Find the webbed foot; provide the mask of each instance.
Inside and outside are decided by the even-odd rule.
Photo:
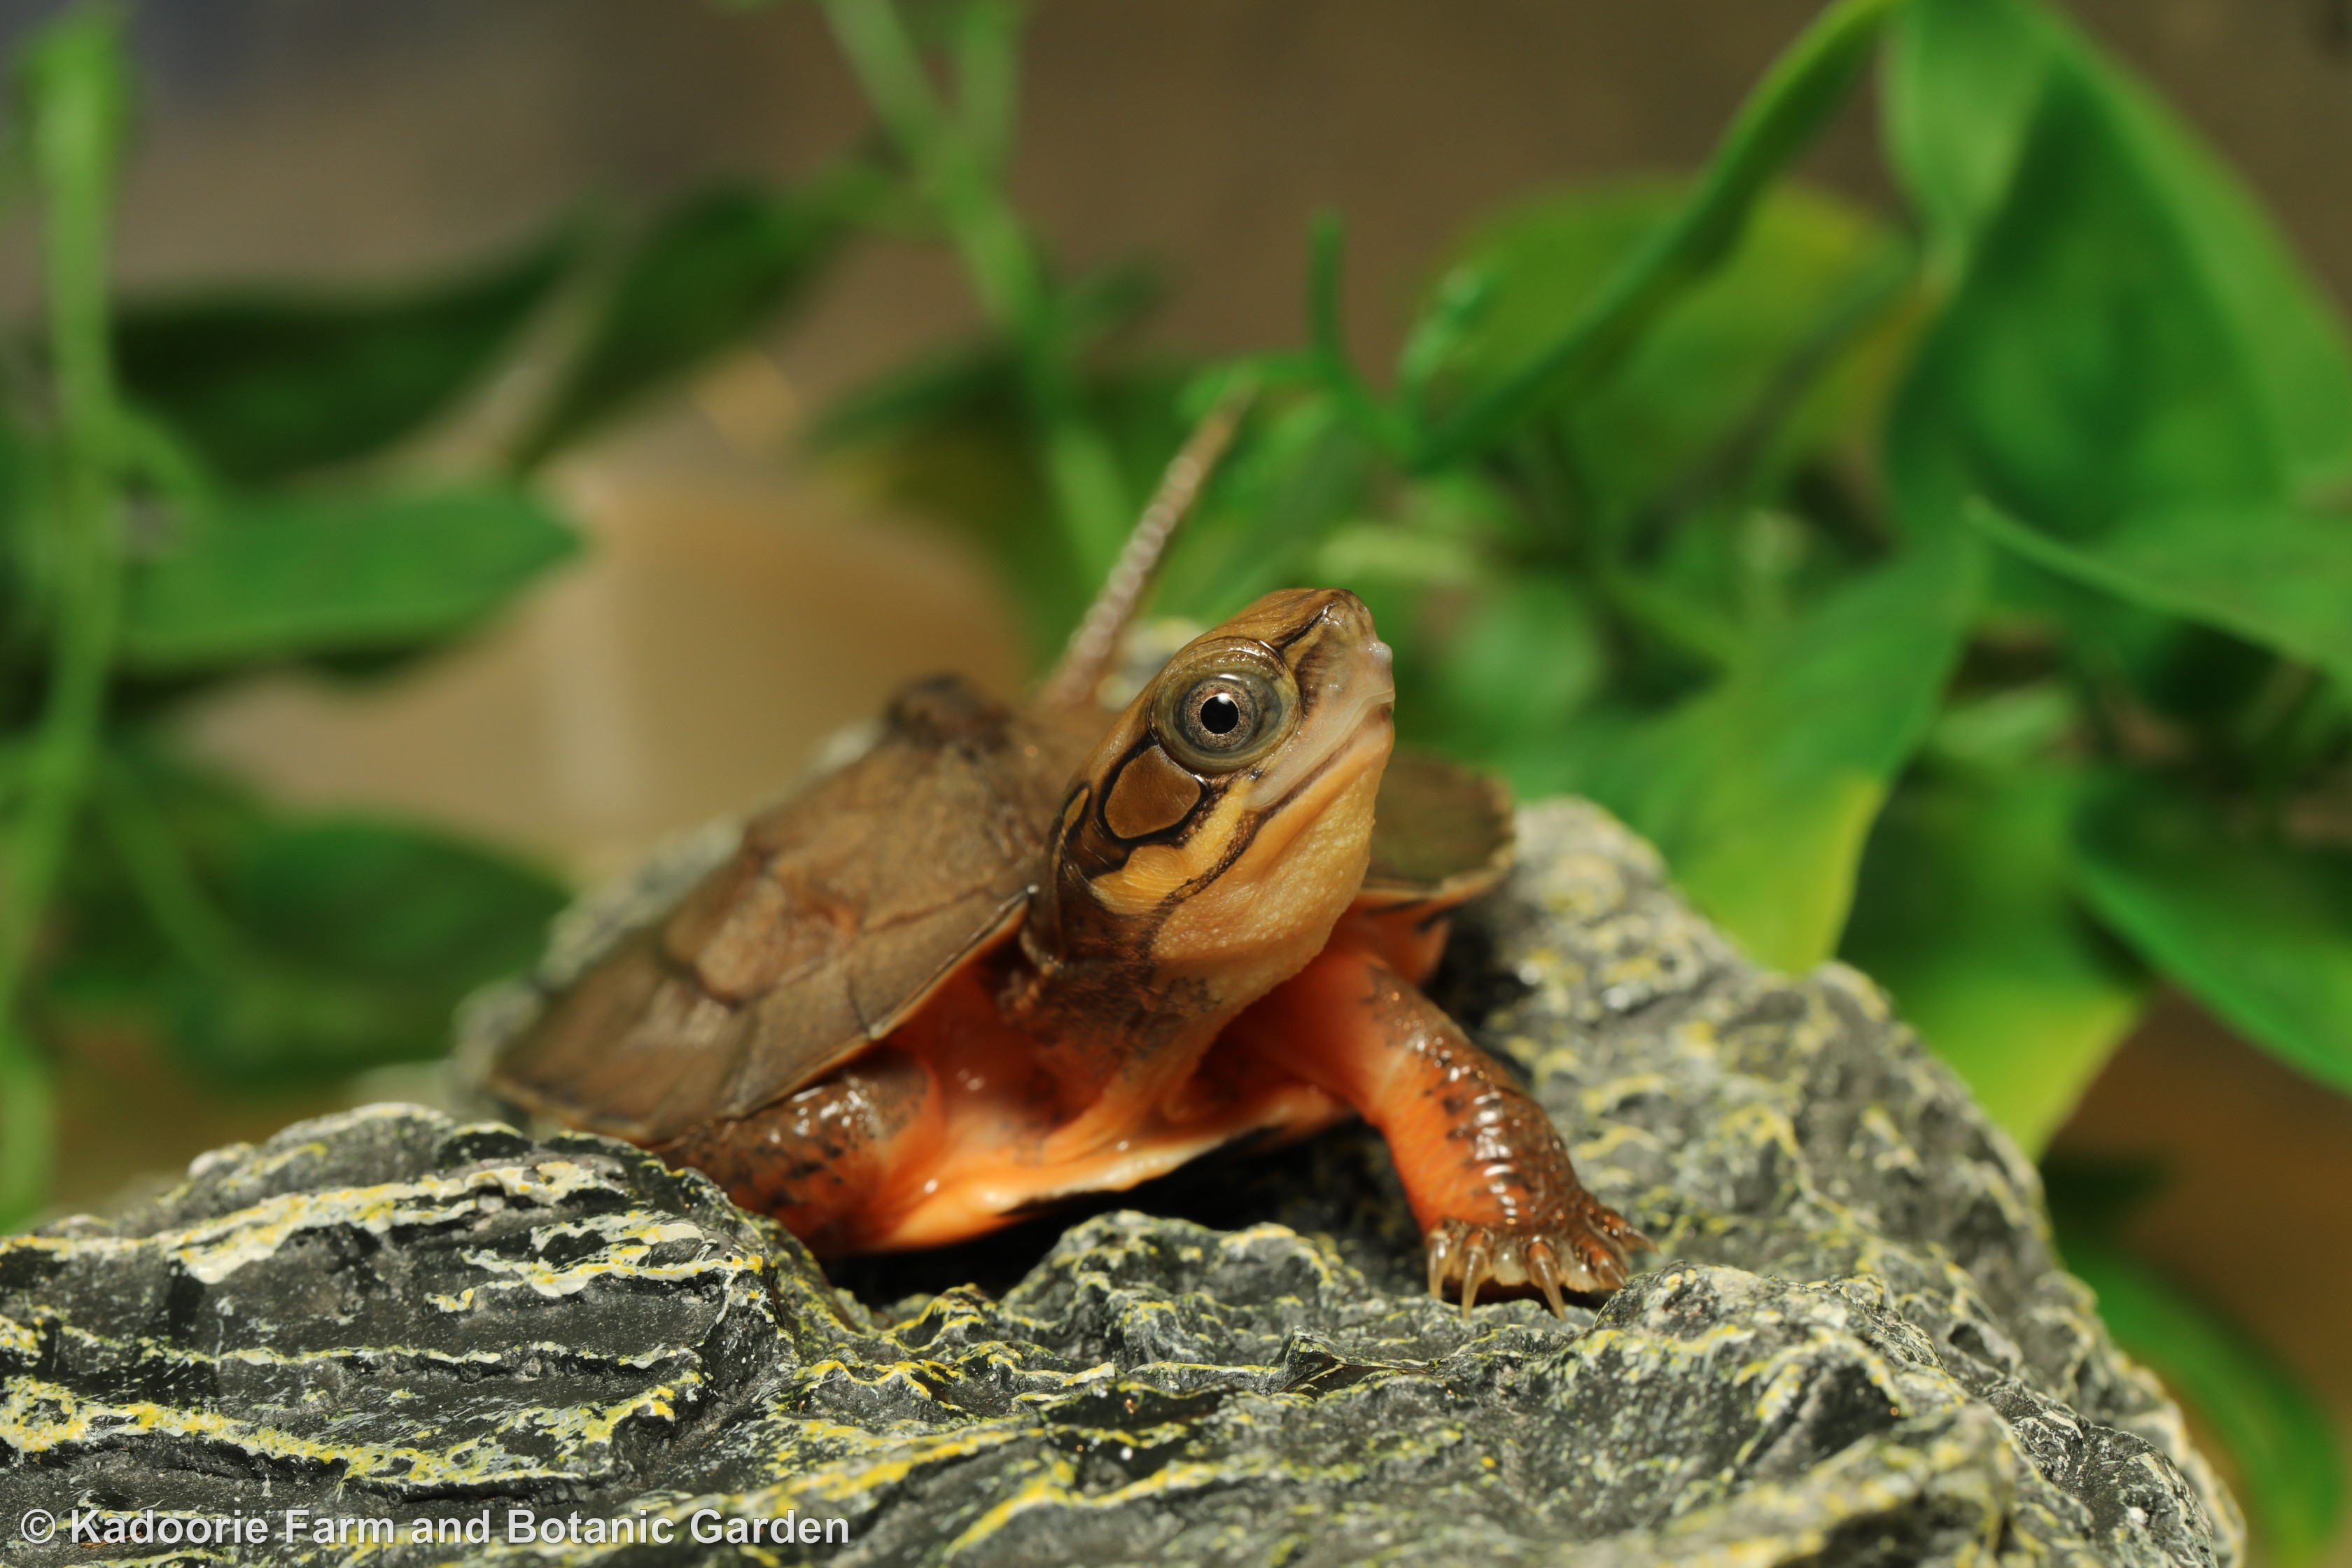
[[[1611,1208],[1580,1190],[1570,1205],[1516,1224],[1475,1224],[1456,1219],[1444,1220],[1424,1237],[1430,1294],[1443,1300],[1447,1284],[1455,1286],[1465,1320],[1484,1286],[1539,1291],[1557,1317],[1565,1317],[1565,1293],[1608,1294],[1625,1283],[1632,1252],[1654,1249],[1654,1244]]]

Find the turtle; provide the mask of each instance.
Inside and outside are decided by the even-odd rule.
[[[1549,1116],[1424,991],[1456,907],[1496,884],[1510,866],[1513,819],[1499,784],[1451,764],[1394,749],[1391,658],[1361,599],[1338,587],[1278,590],[1186,644],[1115,714],[1092,700],[1109,628],[1132,612],[1137,574],[1128,573],[1034,701],[1015,708],[952,676],[916,683],[889,704],[879,738],[861,756],[747,823],[737,848],[661,920],[635,932],[551,1000],[494,1063],[493,1090],[526,1110],[635,1142],[714,1179],[738,1204],[777,1219],[820,1257],[931,1247],[976,1236],[1081,1193],[1125,1190],[1214,1149],[1291,1141],[1359,1115],[1382,1133],[1423,1235],[1430,1292],[1454,1290],[1466,1317],[1481,1293],[1607,1294],[1648,1240],[1583,1187]]]

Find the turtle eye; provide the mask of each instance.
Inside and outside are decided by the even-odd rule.
[[[1187,768],[1204,773],[1228,772],[1262,754],[1281,736],[1287,716],[1285,704],[1275,686],[1255,668],[1227,668],[1210,671],[1180,685],[1162,698],[1156,727],[1168,748]]]
[[[1241,750],[1254,738],[1258,723],[1258,701],[1245,684],[1232,675],[1219,675],[1196,682],[1186,695],[1179,710],[1179,721],[1188,742],[1207,755],[1220,755]]]

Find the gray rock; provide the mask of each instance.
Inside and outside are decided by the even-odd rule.
[[[1602,1306],[1559,1323],[1525,1301],[1482,1307],[1468,1323],[1418,1286],[1418,1248],[1376,1140],[1343,1131],[1279,1157],[1192,1171],[1127,1197],[1129,1208],[1030,1224],[983,1244],[845,1268],[839,1287],[774,1226],[617,1142],[376,1106],[198,1161],[163,1198],[111,1221],[80,1218],[0,1242],[0,1531],[49,1509],[60,1529],[0,1547],[12,1563],[92,1563],[173,1555],[172,1544],[68,1545],[74,1509],[171,1522],[182,1551],[237,1561],[353,1561],[365,1523],[323,1544],[315,1520],[389,1521],[391,1564],[508,1557],[558,1561],[2230,1564],[2241,1554],[2239,1517],[2154,1381],[2114,1350],[2081,1284],[2056,1270],[2033,1173],[1864,979],[1833,964],[1802,980],[1764,973],[1743,961],[1664,889],[1654,854],[1597,810],[1571,802],[1532,807],[1518,874],[1465,923],[1445,984],[1574,1137],[1591,1184],[1660,1241],[1657,1264]],[[268,1543],[188,1549],[189,1525],[259,1516]],[[555,1517],[565,1544],[509,1544],[511,1510]],[[658,1521],[671,1541],[614,1545]]]

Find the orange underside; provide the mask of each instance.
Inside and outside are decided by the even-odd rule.
[[[1071,1194],[1125,1190],[1239,1139],[1285,1142],[1326,1128],[1352,1113],[1339,1098],[1265,1061],[1265,1054],[1243,1044],[1251,1031],[1229,1028],[1173,1092],[1120,1086],[1118,1041],[1105,1041],[1105,1087],[1075,1116],[1066,1109],[1066,1090],[1038,1070],[1035,1046],[1003,1019],[976,970],[950,981],[891,1040],[929,1069],[932,1089],[917,1121],[891,1140],[886,1173],[866,1196],[831,1227],[843,1249],[863,1251],[927,1247],[981,1235]],[[1444,940],[1443,921],[1358,910],[1346,917],[1311,969],[1372,954],[1415,980],[1433,968]],[[1346,1050],[1371,1020],[1332,1016],[1314,1026],[1320,1049]]]

